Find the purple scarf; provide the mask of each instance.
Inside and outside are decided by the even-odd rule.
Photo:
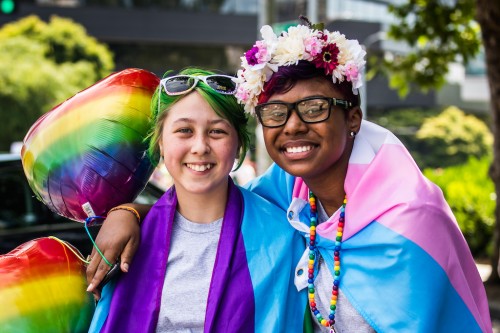
[[[141,244],[128,273],[122,275],[116,285],[108,316],[101,332],[154,332],[156,328],[160,309],[162,290],[167,266],[172,228],[177,202],[176,190],[172,186],[150,210],[141,227]],[[228,202],[226,207],[208,296],[204,332],[254,332],[255,305],[253,288],[247,263],[246,253],[241,232],[241,227],[243,212],[243,198],[238,188],[229,180]]]

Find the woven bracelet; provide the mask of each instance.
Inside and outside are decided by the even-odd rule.
[[[137,210],[131,207],[125,206],[118,206],[109,210],[108,214],[114,211],[119,210],[125,210],[130,212],[134,214],[137,219],[137,220],[140,225],[141,221],[140,215]]]

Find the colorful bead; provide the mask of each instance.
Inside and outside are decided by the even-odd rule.
[[[330,304],[329,320],[324,319],[316,307],[315,299],[314,276],[314,266],[316,259],[316,253],[317,249],[316,244],[316,234],[317,214],[316,199],[313,193],[309,190],[310,216],[309,251],[309,263],[308,268],[309,278],[308,283],[309,299],[309,303],[311,310],[321,325],[332,328],[335,322],[336,307],[338,296],[338,287],[340,283],[340,253],[343,233],[343,229],[345,224],[345,207],[347,203],[347,198],[345,197],[340,210],[340,214],[335,242],[334,255],[334,279],[332,289],[332,294]]]

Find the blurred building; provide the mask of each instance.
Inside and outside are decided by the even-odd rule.
[[[20,0],[17,12],[13,15],[0,16],[0,25],[33,14],[47,21],[52,14],[69,18],[83,25],[92,36],[109,45],[115,56],[116,70],[134,67],[147,69],[161,76],[166,69],[178,70],[188,66],[198,66],[234,74],[239,67],[240,57],[260,36],[258,29],[262,24],[272,24],[276,31],[298,23],[298,16],[305,13],[312,22],[324,22],[329,30],[339,30],[349,38],[359,39],[369,54],[375,53],[382,55],[392,52],[404,52],[405,46],[386,40],[384,33],[393,20],[387,9],[388,3],[400,3],[406,0],[164,0]],[[466,68],[460,65],[454,65],[448,79],[449,84],[440,91],[424,94],[414,90],[403,100],[389,87],[387,78],[378,75],[367,83],[361,93],[364,113],[369,115],[371,110],[408,107],[434,107],[455,105],[467,111],[482,112],[489,110],[489,96],[484,61],[480,56]],[[257,166],[257,171],[262,172],[262,166]]]
[[[70,18],[84,26],[91,35],[108,44],[114,53],[117,70],[132,67],[144,68],[161,75],[168,69],[181,69],[187,66],[198,66],[235,73],[239,64],[239,58],[254,42],[259,37],[258,28],[263,24],[272,24],[277,30],[297,23],[299,14],[305,14],[314,22],[324,21],[328,29],[339,30],[349,38],[356,38],[364,45],[368,53],[400,51],[405,47],[384,39],[384,32],[393,20],[387,9],[388,3],[401,3],[405,0],[109,0],[20,0],[16,15],[0,16],[0,25],[34,13],[46,21],[53,15]],[[454,66],[449,79],[450,84],[438,93],[432,92],[425,94],[413,92],[401,101],[397,93],[389,88],[386,77],[376,77],[367,83],[362,95],[366,114],[373,108],[379,109],[410,106],[417,107],[428,107],[453,104],[467,110],[476,111],[488,111],[488,90],[483,59],[479,58],[467,68]]]

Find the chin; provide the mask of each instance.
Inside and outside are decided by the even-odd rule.
[[[298,177],[303,177],[301,178],[308,177],[306,176],[314,171],[312,170],[311,169],[311,163],[304,162],[302,163],[296,163],[292,164],[287,162],[287,163],[276,163],[285,171],[293,176]]]

